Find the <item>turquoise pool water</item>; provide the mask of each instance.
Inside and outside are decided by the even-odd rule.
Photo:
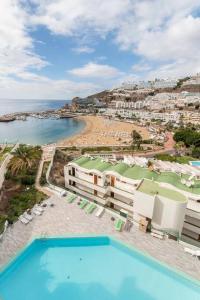
[[[190,163],[192,166],[196,166],[200,167],[200,161],[190,161]]]
[[[57,239],[36,240],[1,273],[0,278],[0,299],[7,300],[92,300],[180,300],[190,299],[195,300],[200,299],[200,286],[196,283],[170,270],[162,265],[138,252],[127,247],[107,237],[92,237],[88,238],[79,238]]]

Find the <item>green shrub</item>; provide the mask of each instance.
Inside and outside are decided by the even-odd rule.
[[[21,178],[21,183],[24,185],[33,185],[35,182],[35,176],[29,175],[27,175]]]
[[[192,152],[192,156],[195,158],[200,158],[200,147],[196,147],[194,148],[193,148]]]
[[[4,225],[7,218],[8,217],[4,215],[0,215],[0,235],[2,233],[4,229]]]
[[[16,221],[21,214],[22,214],[28,209],[32,208],[36,203],[40,203],[42,201],[46,198],[46,195],[38,191],[33,187],[28,190],[24,191],[10,199],[10,203],[8,213],[8,221],[11,223]]]

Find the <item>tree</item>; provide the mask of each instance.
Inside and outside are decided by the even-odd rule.
[[[185,152],[185,145],[183,141],[180,141],[176,143],[174,147],[176,151],[176,155],[180,155],[184,153],[182,152]]]
[[[132,140],[133,145],[137,145],[138,150],[140,147],[141,142],[142,140],[142,136],[135,130],[133,130],[131,134]]]
[[[194,147],[192,151],[192,156],[195,158],[200,158],[200,147]]]
[[[150,171],[153,171],[154,170],[154,166],[152,161],[148,160],[147,166]]]
[[[25,145],[20,145],[19,148],[17,148],[13,154],[13,157],[10,162],[8,167],[12,175],[17,175],[20,171],[28,169],[31,169],[36,163],[40,157],[41,154],[38,148],[29,147]]]

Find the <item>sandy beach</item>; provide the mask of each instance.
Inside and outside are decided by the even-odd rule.
[[[121,121],[112,120],[99,116],[80,116],[76,118],[85,122],[86,123],[85,127],[82,132],[69,138],[62,140],[57,143],[58,146],[86,146],[84,147],[91,146],[113,146],[126,145],[130,144],[132,140],[131,137],[131,131],[135,130],[140,133],[143,139],[149,139],[149,134],[146,128],[138,126],[137,125]]]

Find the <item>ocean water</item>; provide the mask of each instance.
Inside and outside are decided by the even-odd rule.
[[[38,240],[31,245],[31,248],[27,248],[20,258],[13,262],[0,276],[0,298],[6,300],[56,300],[60,299],[77,300],[170,300],[200,300],[200,287],[197,283],[182,276],[136,251],[132,250],[117,242],[105,237],[82,238],[54,239]]]
[[[67,103],[71,102],[67,100],[66,101],[64,100],[4,100],[0,99],[0,115],[9,114],[9,113],[18,112],[30,112],[41,111],[51,109],[56,109],[61,107]]]
[[[84,128],[85,124],[84,122],[73,119],[40,119],[28,117],[26,121],[17,120],[12,122],[6,123],[0,122],[0,143],[15,143],[17,142],[35,145],[39,145],[57,142],[58,141],[64,138],[66,138],[78,133]],[[6,101],[0,100],[0,115],[16,112],[31,112],[42,111],[50,109],[56,109],[61,107],[65,104],[70,102],[68,101],[61,101],[33,100],[4,100]]]

